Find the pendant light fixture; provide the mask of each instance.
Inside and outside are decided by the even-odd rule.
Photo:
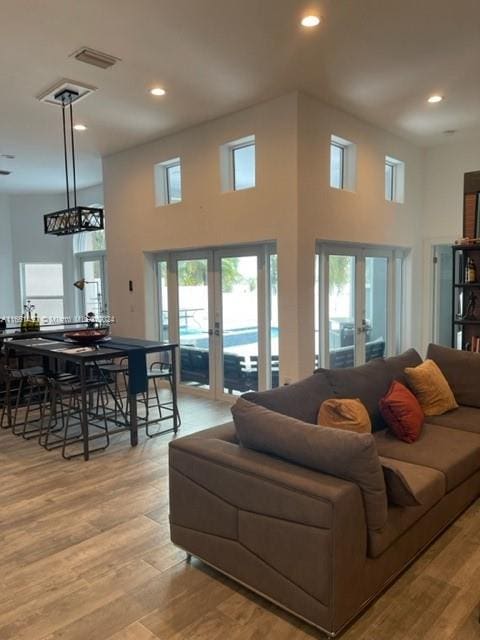
[[[104,229],[104,209],[78,205],[77,200],[76,171],[73,114],[72,104],[79,98],[79,93],[69,87],[58,92],[54,97],[57,102],[61,104],[63,132],[66,191],[66,208],[61,210],[50,213],[44,214],[44,232],[48,235],[64,236],[87,231],[95,231]],[[70,163],[68,149],[68,137],[70,137]],[[70,174],[72,181],[72,193],[70,193]],[[69,126],[67,123],[67,109],[69,113]],[[67,135],[67,126],[69,130]]]

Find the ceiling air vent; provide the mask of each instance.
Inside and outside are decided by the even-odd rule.
[[[61,80],[37,96],[38,100],[50,104],[61,106],[62,102],[60,96],[66,92],[78,97],[73,98],[71,102],[78,102],[92,93],[96,91],[96,87],[66,79]]]
[[[72,53],[71,56],[78,60],[78,61],[104,69],[112,67],[115,63],[119,61],[120,59],[111,55],[86,47],[83,47]]]

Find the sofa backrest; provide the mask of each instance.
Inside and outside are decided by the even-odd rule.
[[[427,351],[427,357],[436,363],[444,375],[448,383],[451,388],[457,402],[462,405],[480,408],[480,393],[479,389],[480,371],[480,354],[476,353],[453,349],[434,344],[430,344]]]
[[[324,400],[332,398],[359,398],[366,407],[371,419],[374,432],[386,427],[379,411],[378,404],[381,398],[385,396],[394,380],[405,383],[404,368],[414,367],[422,362],[421,357],[413,348],[400,355],[386,359],[380,358],[374,359],[362,366],[339,369],[317,369],[313,375],[293,384],[262,392],[251,392],[243,395],[245,399],[282,414],[307,422],[315,424],[320,406]]]
[[[332,398],[334,394],[324,372],[320,371],[298,382],[261,392],[249,392],[241,396],[248,400],[273,411],[295,418],[304,422],[315,424],[320,406],[324,400]]]

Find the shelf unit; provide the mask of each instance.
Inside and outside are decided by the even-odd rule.
[[[452,294],[453,298],[452,339],[452,347],[464,350],[472,350],[472,346],[480,336],[480,244],[472,245],[453,245],[453,281]],[[472,258],[476,267],[478,281],[474,283],[464,283],[467,260]],[[466,316],[468,307],[473,300],[474,311],[471,316]]]

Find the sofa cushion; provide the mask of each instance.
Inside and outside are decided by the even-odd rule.
[[[431,508],[442,499],[446,492],[445,477],[443,473],[431,468],[397,461],[399,467],[421,504],[417,506],[408,506],[404,507],[389,504],[387,523],[381,531],[369,531],[368,539],[368,553],[370,557],[378,557],[400,537],[405,531],[411,527]],[[382,463],[386,460],[381,457]]]
[[[456,401],[461,405],[465,405],[480,408],[480,354],[453,349],[434,344],[430,344],[427,353],[427,357],[435,362],[439,366],[454,394]]]
[[[439,415],[458,407],[458,405],[447,381],[436,363],[432,360],[427,360],[419,366],[412,368],[406,368],[405,371],[410,386],[417,397],[426,416]]]
[[[408,367],[416,367],[422,363],[422,358],[415,349],[412,348],[399,355],[391,357],[385,359],[385,363],[390,376],[395,380],[408,387],[408,381],[404,371]]]
[[[372,435],[311,425],[251,403],[244,398],[240,398],[232,408],[232,412],[239,440],[242,446],[265,453],[274,455],[299,465],[347,480],[358,485],[362,493],[365,508],[367,527],[371,529],[380,529],[385,525],[387,516],[387,498],[384,477]]]
[[[409,444],[399,440],[387,431],[383,431],[373,434],[376,442],[379,455],[438,470],[445,475],[447,492],[454,488],[480,468],[480,436],[473,433],[425,423],[419,438],[415,443]]]
[[[334,399],[325,400],[322,404],[318,414],[317,423],[322,426],[343,429],[353,431],[359,433],[371,433],[372,427],[369,415],[363,403],[358,399]]]
[[[385,428],[386,425],[380,413],[378,405],[380,399],[386,395],[392,381],[384,359],[374,359],[364,365],[358,367],[341,369],[319,370],[324,372],[333,391],[334,396],[340,398],[358,398],[365,406],[370,416],[372,423],[372,427],[374,431]]]
[[[320,370],[312,375],[298,382],[261,392],[248,392],[242,396],[247,400],[271,410],[309,423],[316,424],[319,408],[324,400],[331,398],[334,394],[324,372]]]
[[[417,440],[424,422],[425,417],[422,409],[417,399],[409,389],[401,383],[395,380],[392,384],[387,395],[381,399],[379,405],[381,413],[388,426],[394,435],[401,440],[411,443]]]
[[[444,474],[436,470],[421,466],[408,463],[390,458],[380,456],[380,460],[386,484],[387,495],[389,504],[394,504],[398,506],[415,506],[431,503],[430,486],[430,480],[440,475],[443,487],[442,496],[445,492],[446,483]]]
[[[429,424],[434,424],[451,428],[470,432],[480,434],[480,408],[478,408],[467,406],[460,406],[459,408],[439,416],[430,416],[428,419]]]

